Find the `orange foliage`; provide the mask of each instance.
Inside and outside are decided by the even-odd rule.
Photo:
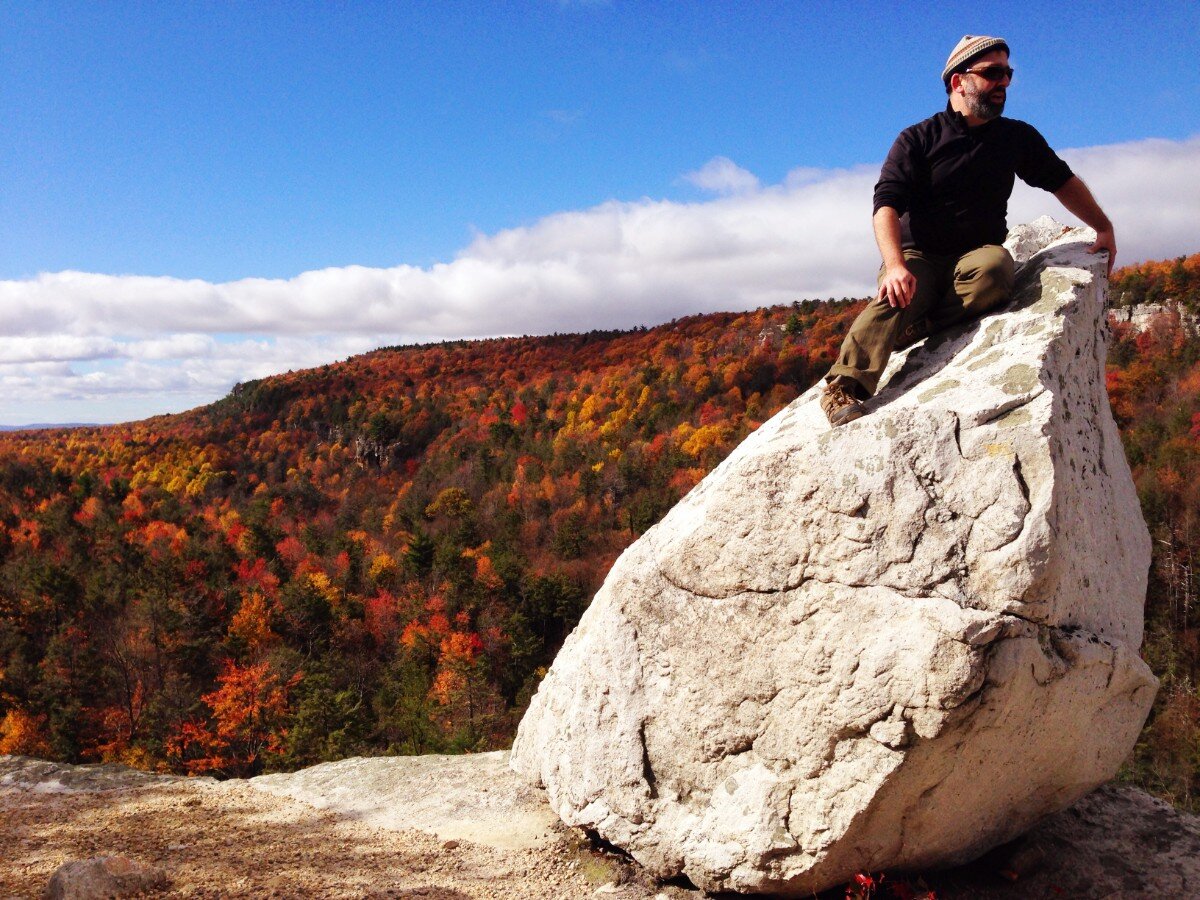
[[[229,626],[229,634],[243,640],[252,654],[258,654],[278,641],[278,637],[270,627],[271,608],[264,594],[253,590],[249,595],[244,597]]]
[[[182,759],[189,774],[212,772],[241,776],[255,774],[262,769],[264,756],[282,752],[288,692],[300,679],[299,673],[286,683],[281,683],[267,662],[240,667],[231,662],[226,664],[217,679],[219,688],[201,698],[211,711],[210,723],[185,722],[170,743],[169,750]]]
[[[39,757],[50,757],[52,751],[47,739],[45,716],[34,716],[18,708],[8,710],[0,724],[0,755],[6,754]]]

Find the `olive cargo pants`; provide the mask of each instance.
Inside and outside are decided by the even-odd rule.
[[[829,382],[840,375],[852,379],[870,395],[874,394],[892,351],[903,333],[920,327],[927,319],[930,333],[979,316],[1008,299],[1013,286],[1014,262],[1008,251],[1001,245],[985,245],[960,256],[941,256],[905,249],[904,258],[916,281],[916,290],[908,308],[891,307],[885,299],[873,298],[855,320],[844,340],[837,361],[827,376]]]

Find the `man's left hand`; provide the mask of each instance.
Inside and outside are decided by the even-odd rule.
[[[1108,250],[1107,270],[1107,274],[1111,276],[1116,256],[1116,243],[1114,231],[1110,229],[1097,231],[1097,236],[1096,240],[1088,249],[1088,253],[1096,253],[1102,250]]]
[[[1096,241],[1087,249],[1091,253],[1096,253],[1103,249],[1109,253],[1107,262],[1108,274],[1111,275],[1116,255],[1116,244],[1114,230],[1111,222],[1096,202],[1090,191],[1081,179],[1072,175],[1064,185],[1054,192],[1056,197],[1068,211],[1077,216],[1097,233]]]

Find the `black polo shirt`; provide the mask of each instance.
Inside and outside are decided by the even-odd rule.
[[[1017,176],[1030,185],[1055,193],[1074,175],[1068,165],[1057,156],[1037,130],[1023,121],[1000,117],[976,127],[968,127],[965,117],[948,106],[946,110],[901,132],[889,152],[874,192],[874,211],[887,205],[901,214],[902,247],[934,254],[961,254],[985,244],[1002,244],[1007,235],[1007,204]]]

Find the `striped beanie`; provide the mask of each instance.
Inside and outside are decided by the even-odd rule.
[[[951,53],[946,63],[942,76],[943,83],[948,84],[950,77],[955,71],[966,67],[977,57],[991,50],[1002,49],[1009,53],[1009,47],[1004,39],[995,37],[985,36],[966,35],[960,40]]]

